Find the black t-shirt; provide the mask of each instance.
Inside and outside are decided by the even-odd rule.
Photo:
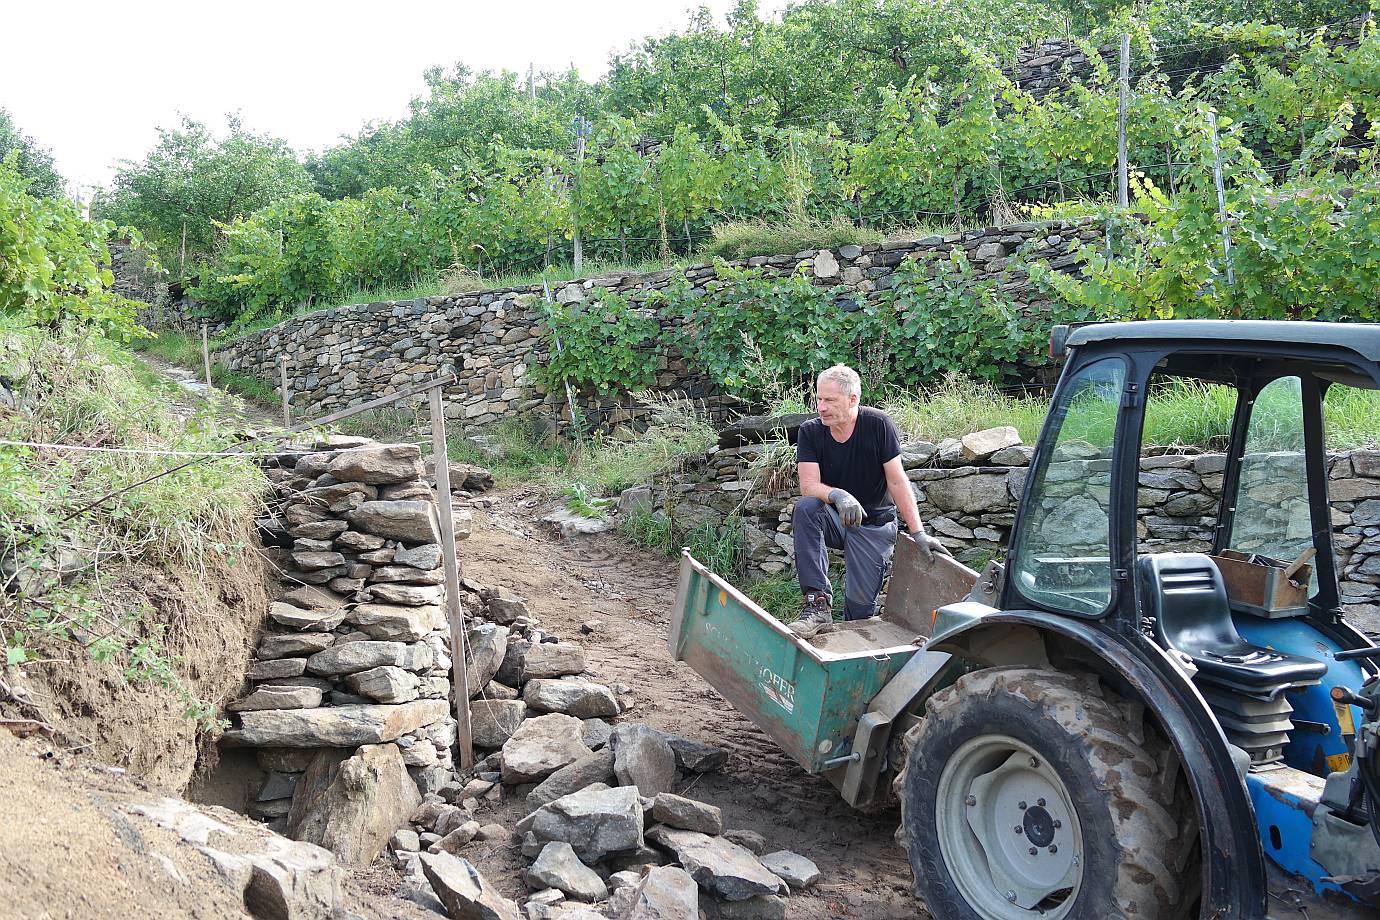
[[[814,462],[820,465],[821,482],[833,488],[841,488],[854,496],[862,506],[866,515],[864,523],[871,525],[888,523],[895,519],[895,506],[887,490],[883,464],[899,456],[901,451],[898,431],[893,421],[882,411],[867,407],[860,407],[855,429],[851,437],[844,443],[838,443],[821,419],[815,418],[804,423],[799,430],[796,462]]]

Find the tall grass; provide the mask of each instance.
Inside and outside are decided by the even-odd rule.
[[[712,226],[712,239],[701,250],[701,256],[737,260],[759,255],[778,255],[813,249],[834,248],[849,244],[861,244],[881,241],[883,235],[875,230],[857,227],[845,217],[836,217],[828,221],[809,219],[785,221],[754,220],[750,221],[729,221]]]
[[[1024,444],[1035,444],[1049,408],[1049,398],[1023,393],[1007,394],[987,385],[952,376],[925,393],[890,393],[880,403],[908,438],[936,441],[1002,425],[1016,426]],[[1176,380],[1152,386],[1147,399],[1143,443],[1149,446],[1222,450],[1229,439],[1237,391],[1231,387],[1188,380]],[[1380,392],[1334,385],[1323,407],[1328,447],[1336,450],[1380,445]],[[1112,418],[1108,416],[1105,430],[1078,432],[1079,436],[1097,443],[1110,443]],[[1283,406],[1269,411],[1284,412]]]
[[[677,556],[683,548],[688,548],[697,560],[715,572],[726,577],[732,577],[741,573],[743,564],[742,521],[735,515],[729,516],[721,525],[709,520],[690,525],[681,525],[665,513],[639,509],[628,514],[620,523],[620,532],[632,542],[657,551],[670,558]]]

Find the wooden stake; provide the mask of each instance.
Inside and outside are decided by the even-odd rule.
[[[1231,235],[1225,203],[1224,180],[1216,117],[1215,112],[1209,110],[1207,117],[1211,135],[1211,142],[1214,160],[1213,169],[1218,206],[1218,215],[1221,228],[1228,286],[1234,286],[1234,267],[1231,246]]]
[[[1120,52],[1118,123],[1118,200],[1121,207],[1125,208],[1129,206],[1129,173],[1126,134],[1126,126],[1129,98],[1130,34],[1122,34]]]
[[[290,394],[286,356],[281,353],[279,357],[280,385],[282,405],[283,424],[285,428],[291,428]]]
[[[205,379],[206,385],[208,389],[212,387],[211,367],[209,357],[208,332],[207,324],[203,323],[201,327],[201,336],[203,356]]]
[[[430,388],[428,394],[432,428],[434,474],[445,578],[447,619],[450,629],[450,641],[460,768],[465,771],[473,767],[474,759],[469,708],[469,689],[466,634],[459,592],[459,569],[456,553],[443,402],[440,385]]]
[[[576,167],[574,181],[573,234],[573,269],[577,277],[582,270],[583,258],[583,252],[580,223],[581,219],[580,194],[582,171],[585,153],[585,123],[583,117],[579,116],[576,120],[577,137],[576,142]]]

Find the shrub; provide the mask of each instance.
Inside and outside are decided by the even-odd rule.
[[[835,249],[844,245],[860,245],[881,240],[883,235],[875,230],[857,227],[849,218],[840,216],[827,220],[808,220],[797,223],[769,220],[727,221],[711,227],[712,239],[700,252],[705,257],[735,261],[758,255],[788,254],[811,249]]]

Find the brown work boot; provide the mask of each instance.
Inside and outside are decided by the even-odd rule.
[[[806,594],[800,617],[789,627],[797,636],[808,639],[818,634],[829,631],[834,628],[832,605],[832,598],[828,594],[811,592]]]

